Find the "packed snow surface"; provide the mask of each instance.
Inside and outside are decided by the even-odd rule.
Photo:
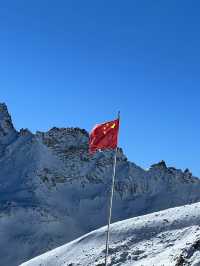
[[[195,204],[178,207],[142,216],[129,219],[115,223],[111,225],[111,237],[109,265],[138,266],[196,266],[200,265],[200,202]],[[20,265],[22,266],[104,266],[104,260],[106,227],[101,228],[75,240],[65,245],[48,252]]]

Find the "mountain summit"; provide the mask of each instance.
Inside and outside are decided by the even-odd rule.
[[[7,107],[5,103],[0,103],[0,145],[3,144],[7,144],[15,138],[17,133],[15,129],[14,128],[11,117],[8,112],[8,111]]]
[[[86,130],[78,128],[59,128],[55,127],[46,132],[39,132],[32,134],[28,129],[23,129],[17,132],[13,126],[5,104],[0,104],[0,203],[0,265],[15,266],[39,254],[63,244],[99,227],[105,225],[107,221],[107,206],[111,182],[113,158],[113,151],[98,152],[91,156],[88,152],[88,142],[89,136]],[[188,203],[200,201],[200,180],[192,176],[190,172],[169,167],[163,162],[154,165],[147,171],[129,161],[120,148],[117,155],[117,170],[113,208],[113,221],[116,221]]]

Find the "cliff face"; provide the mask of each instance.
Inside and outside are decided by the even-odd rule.
[[[5,104],[0,104],[0,211],[0,265],[16,265],[52,248],[60,245],[94,229],[106,224],[107,206],[111,180],[113,157],[112,151],[98,152],[92,156],[88,154],[88,134],[84,129],[74,128],[53,128],[47,132],[39,132],[33,134],[25,128],[17,132],[14,128]],[[117,157],[117,170],[114,201],[113,206],[113,221],[116,221],[151,212],[200,200],[200,181],[187,170],[184,172],[168,166],[163,162],[154,165],[147,171],[128,161],[120,148]]]

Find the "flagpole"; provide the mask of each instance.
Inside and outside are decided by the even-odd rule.
[[[113,199],[114,189],[115,181],[116,169],[117,155],[118,147],[116,147],[115,150],[113,164],[113,168],[112,181],[110,197],[109,206],[108,221],[107,230],[106,241],[106,245],[105,262],[105,266],[107,266],[108,261],[109,247],[110,231],[110,226],[112,215],[112,209]],[[118,118],[120,121],[120,110],[118,113]]]

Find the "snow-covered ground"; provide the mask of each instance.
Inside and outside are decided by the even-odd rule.
[[[110,265],[137,266],[185,266],[187,265],[196,266],[200,265],[200,202],[195,204],[178,207],[142,216],[129,219],[112,224],[111,228]],[[104,261],[105,243],[106,227],[101,228],[75,240],[65,245],[48,252],[25,263],[20,266],[104,266]]]

